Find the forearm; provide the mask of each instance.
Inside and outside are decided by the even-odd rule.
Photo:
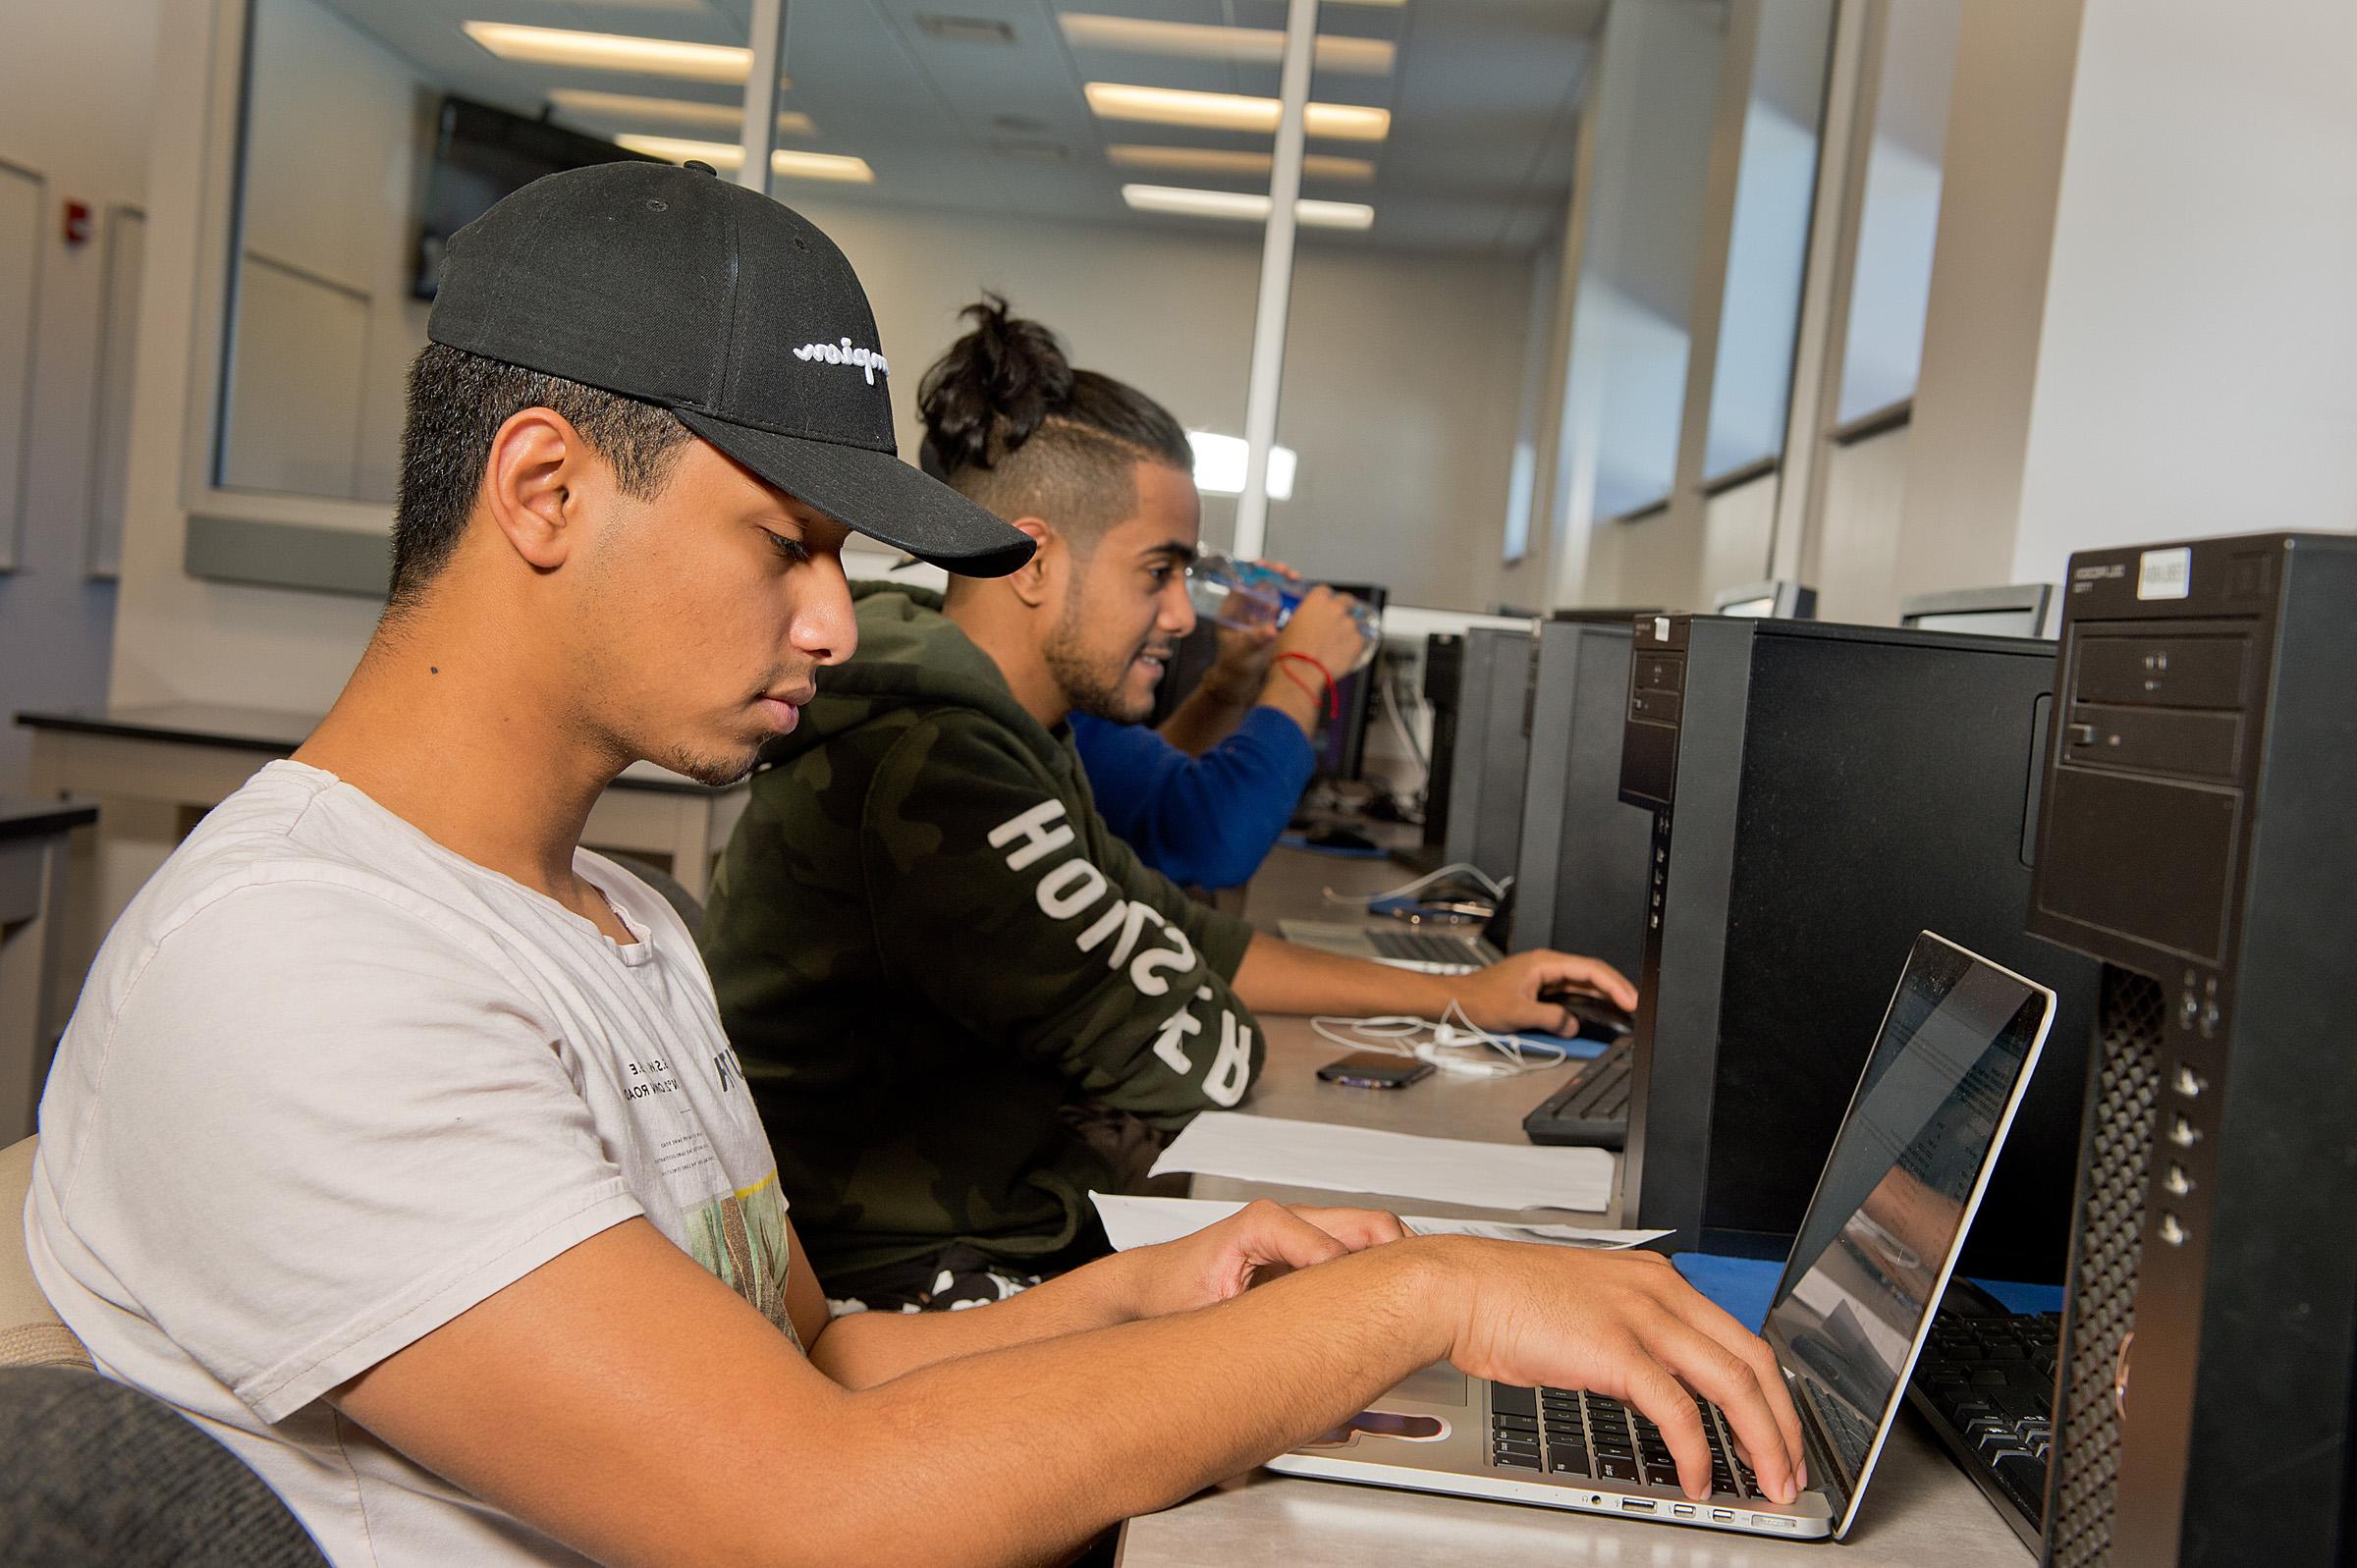
[[[831,1320],[809,1346],[810,1362],[837,1383],[849,1389],[866,1389],[933,1363],[1105,1327],[1130,1321],[1142,1313],[1137,1264],[1129,1255],[1114,1255],[1051,1279],[1003,1301],[956,1312],[903,1313],[866,1312]]]
[[[1442,1016],[1456,994],[1453,977],[1437,976],[1320,951],[1257,932],[1231,983],[1238,999],[1257,1013]]]
[[[1233,730],[1254,702],[1250,687],[1239,692],[1204,679],[1174,710],[1156,731],[1173,746],[1192,756],[1201,756]]]
[[[844,1416],[836,1490],[851,1518],[893,1523],[865,1538],[866,1552],[829,1560],[961,1563],[1054,1562],[1110,1523],[1170,1504],[1343,1421],[1414,1371],[1448,1355],[1454,1334],[1448,1276],[1425,1242],[1381,1247],[1288,1275],[1217,1307],[937,1365],[856,1397]]]

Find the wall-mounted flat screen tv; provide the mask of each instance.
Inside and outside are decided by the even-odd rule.
[[[606,140],[458,96],[445,97],[439,112],[433,159],[420,218],[411,292],[418,300],[435,297],[444,248],[450,236],[513,191],[544,175],[588,165],[619,161],[658,161]]]

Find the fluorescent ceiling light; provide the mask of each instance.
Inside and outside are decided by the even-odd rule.
[[[1142,185],[1125,185],[1121,189],[1124,201],[1133,209],[1181,215],[1265,222],[1274,206],[1269,194]],[[1301,226],[1363,231],[1372,225],[1375,210],[1366,204],[1302,199],[1295,201],[1295,218]]]
[[[1092,111],[1106,119],[1274,134],[1279,125],[1282,104],[1274,98],[1089,81],[1083,89]],[[1382,140],[1389,135],[1390,111],[1381,108],[1313,102],[1306,106],[1305,123],[1308,135],[1350,140]]]
[[[496,57],[514,62],[637,73],[707,81],[741,84],[749,76],[752,55],[748,48],[628,35],[567,30],[480,21],[464,21],[462,29]]]
[[[1222,495],[1240,495],[1244,487],[1249,444],[1242,438],[1206,431],[1189,431],[1186,435],[1195,458],[1195,481],[1200,492]],[[1282,446],[1271,447],[1268,473],[1269,496],[1273,500],[1288,500],[1291,496],[1297,461],[1295,451]]]
[[[1260,65],[1281,64],[1286,34],[1280,29],[1193,24],[1087,14],[1066,14],[1059,20],[1069,43],[1076,47]],[[1314,62],[1318,70],[1350,75],[1383,76],[1394,71],[1397,46],[1388,40],[1321,34],[1316,39]]]
[[[561,87],[547,94],[553,106],[576,117],[605,122],[629,123],[669,122],[680,125],[733,131],[742,124],[740,106]],[[795,111],[780,112],[777,127],[783,134],[808,135],[815,129],[808,115]]]
[[[1120,143],[1107,146],[1109,161],[1122,167],[1265,178],[1272,170],[1274,158],[1271,153],[1222,149]],[[1304,158],[1305,177],[1366,184],[1373,179],[1376,166],[1369,160],[1311,153]]]
[[[771,154],[772,173],[788,178],[843,183],[873,184],[875,179],[871,167],[857,156],[776,149]],[[734,171],[741,166],[742,150],[740,144],[704,141],[646,135],[620,135],[613,139],[627,149],[677,162],[699,159],[719,171]]]

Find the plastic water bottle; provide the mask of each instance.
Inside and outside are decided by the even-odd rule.
[[[1236,629],[1250,629],[1264,625],[1283,626],[1298,607],[1308,587],[1258,562],[1239,562],[1221,554],[1200,558],[1189,569],[1189,597],[1199,616]],[[1380,615],[1362,600],[1354,605],[1352,615],[1364,637],[1362,651],[1346,672],[1336,672],[1338,676],[1363,668],[1372,660],[1382,638]]]

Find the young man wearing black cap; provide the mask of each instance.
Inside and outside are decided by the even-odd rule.
[[[857,280],[825,237],[774,202],[691,171],[618,164],[542,180],[456,237],[411,399],[390,607],[342,698],[293,760],[271,764],[209,816],[120,919],[91,972],[44,1099],[26,1243],[45,1294],[107,1373],[176,1404],[258,1470],[339,1563],[997,1562],[1053,1558],[1122,1515],[1161,1505],[1331,1425],[1413,1369],[1444,1356],[1479,1375],[1625,1393],[1658,1418],[1689,1478],[1708,1475],[1688,1384],[1728,1407],[1771,1490],[1789,1484],[1797,1430],[1766,1350],[1652,1259],[1397,1235],[1382,1216],[1260,1207],[1192,1240],[1113,1259],[1004,1305],[947,1317],[826,1319],[686,931],[648,889],[576,844],[592,801],[624,765],[645,757],[716,783],[740,776],[850,646],[851,616],[837,553],[850,525],[961,570],[1009,570],[1028,550],[992,518],[894,463],[885,397],[839,344],[879,351]]]

